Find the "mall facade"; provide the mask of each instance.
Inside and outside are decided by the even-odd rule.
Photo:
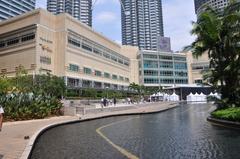
[[[157,51],[141,50],[140,53],[138,57],[140,65],[139,64],[140,70],[140,83],[143,83],[145,86],[150,87],[170,87],[174,85],[188,84],[188,66],[187,62],[186,55],[185,53],[179,53],[167,52]]]
[[[134,83],[144,85],[148,87],[169,87],[187,84],[202,83],[202,70],[208,69],[209,63],[207,54],[198,59],[194,59],[191,52],[185,53],[177,53],[162,51],[139,50],[138,47],[130,46],[123,46],[116,43],[102,35],[94,31],[92,28],[69,15],[65,13],[55,15],[43,9],[39,9],[11,18],[0,23],[0,75],[15,76],[17,71],[22,67],[28,71],[28,74],[43,74],[48,73],[63,77],[67,86],[74,89],[85,88],[127,90],[130,83]]]
[[[28,72],[30,74],[37,74],[50,73],[64,78],[68,87],[75,88],[85,88],[108,89],[122,90],[127,89],[130,83],[134,82],[138,84],[139,82],[139,66],[137,56],[139,53],[138,47],[126,46],[122,46],[108,39],[102,35],[96,32],[90,27],[67,14],[54,15],[42,9],[38,9],[7,20],[0,23],[0,75],[14,76],[19,68],[23,66]]]

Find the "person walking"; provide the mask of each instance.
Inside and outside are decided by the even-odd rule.
[[[0,132],[2,130],[3,116],[4,111],[1,105],[0,106]]]
[[[114,96],[113,101],[114,106],[116,106],[116,102],[117,102],[115,97]]]

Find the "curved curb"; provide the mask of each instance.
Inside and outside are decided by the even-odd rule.
[[[236,122],[230,121],[219,119],[209,116],[207,119],[207,121],[211,122],[213,124],[218,125],[224,127],[236,129],[239,129],[240,131],[240,122]]]
[[[128,113],[110,114],[96,117],[86,118],[88,119],[83,119],[68,121],[61,122],[47,125],[42,128],[35,133],[34,134],[30,139],[21,156],[20,159],[27,159],[29,158],[33,148],[39,136],[41,136],[43,133],[52,128],[63,125],[71,124],[88,121],[100,119],[112,117],[121,116],[138,115],[156,114],[162,112],[178,107],[179,104],[177,103],[175,104],[169,104],[167,108],[166,109],[158,110],[149,111],[147,112],[145,111],[133,113]],[[172,106],[173,105],[175,106]]]

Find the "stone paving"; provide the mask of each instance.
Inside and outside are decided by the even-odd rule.
[[[49,125],[53,125],[59,123],[77,120],[81,120],[100,117],[112,115],[124,114],[139,113],[145,113],[156,112],[164,110],[175,107],[178,105],[175,103],[163,102],[165,103],[158,103],[144,104],[136,105],[132,106],[132,109],[117,111],[104,111],[108,109],[109,108],[104,108],[102,112],[97,113],[93,114],[87,114],[79,116],[72,116],[74,117],[69,116],[53,117],[48,119],[34,120],[28,121],[8,122],[3,124],[3,128],[1,133],[0,131],[0,159],[11,159],[26,158],[26,157],[28,153],[26,153],[26,148],[30,141],[33,142],[30,140],[35,140],[36,132],[40,131],[43,127],[45,127]],[[29,139],[25,139],[24,140],[25,136],[29,136]],[[25,152],[23,156],[22,155],[24,151],[25,149]]]

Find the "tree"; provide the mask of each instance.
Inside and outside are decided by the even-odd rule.
[[[223,12],[207,7],[205,11],[199,15],[197,22],[193,22],[193,28],[191,32],[192,34],[197,36],[196,40],[191,44],[192,51],[194,56],[197,57],[201,56],[205,52],[207,52],[210,59],[210,69],[207,77],[210,77],[210,83],[221,93],[222,97],[221,106],[240,106],[240,42],[240,2],[233,2],[228,6],[226,7]]]

